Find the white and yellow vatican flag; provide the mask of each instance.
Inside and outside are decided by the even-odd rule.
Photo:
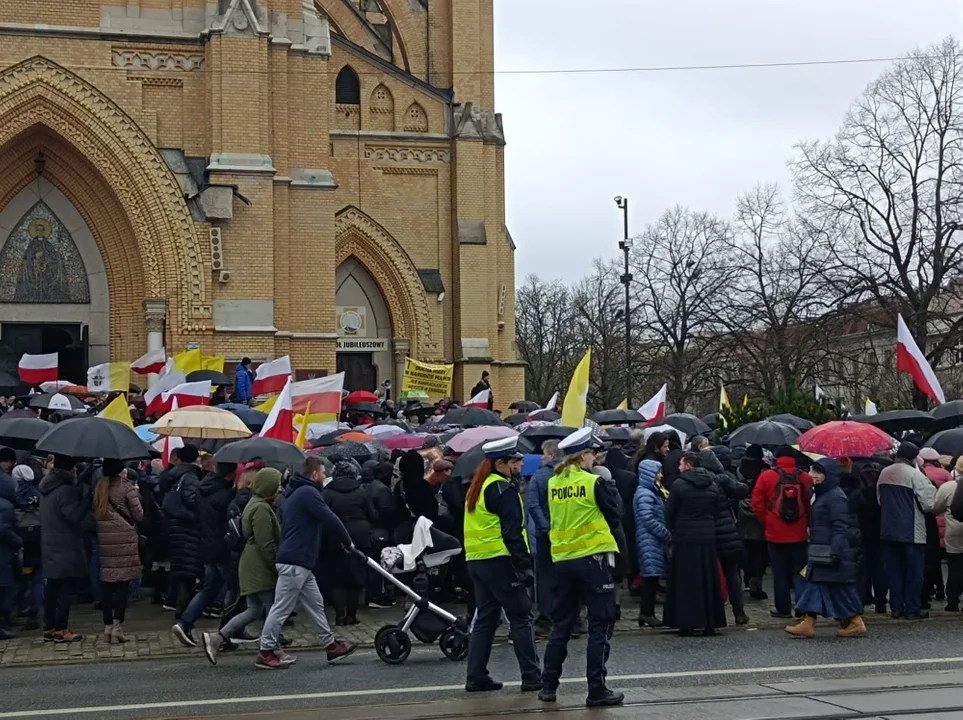
[[[590,377],[591,349],[590,347],[576,367],[563,403],[561,422],[563,426],[578,428],[582,427],[587,411],[587,395]]]

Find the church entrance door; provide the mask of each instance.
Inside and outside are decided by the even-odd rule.
[[[337,353],[337,372],[345,372],[344,389],[349,391],[358,390],[375,391],[377,386],[377,371],[373,362],[371,353],[351,353]]]
[[[22,390],[19,380],[17,368],[20,359],[24,353],[36,354],[59,353],[59,378],[77,384],[86,384],[87,354],[87,343],[81,324],[25,323],[1,323],[0,328],[0,388],[7,392]]]

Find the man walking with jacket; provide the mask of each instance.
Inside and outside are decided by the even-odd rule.
[[[768,543],[773,575],[775,608],[769,613],[775,618],[793,618],[790,598],[790,585],[794,595],[798,595],[800,577],[799,573],[807,562],[808,527],[812,481],[810,476],[796,467],[793,450],[789,447],[782,447],[776,450],[776,467],[760,473],[752,492],[752,510],[765,529],[765,538]]]
[[[936,486],[914,465],[920,450],[912,443],[904,442],[899,445],[895,462],[880,472],[877,490],[881,518],[880,537],[890,592],[890,607],[893,618],[905,617],[914,618],[928,617],[928,612],[921,609],[926,541],[925,514],[932,512],[936,494]]]
[[[552,589],[554,577],[549,536],[551,525],[543,500],[547,495],[548,482],[560,460],[558,449],[559,440],[551,439],[542,443],[542,465],[531,477],[526,488],[525,504],[534,528],[535,578],[538,613],[534,626],[537,633],[547,635],[551,630]]]
[[[295,474],[287,484],[282,522],[281,540],[276,559],[276,567],[278,575],[274,601],[263,627],[260,639],[260,651],[254,666],[260,669],[283,669],[294,663],[297,659],[281,652],[279,641],[282,626],[299,602],[314,622],[320,643],[325,647],[328,661],[333,662],[348,656],[356,649],[355,645],[336,639],[325,616],[324,602],[313,571],[318,561],[323,533],[330,533],[335,537],[331,545],[339,544],[345,548],[352,547],[350,536],[344,526],[323,500],[321,491],[325,476],[325,470],[321,459],[315,456],[305,458],[303,474]]]

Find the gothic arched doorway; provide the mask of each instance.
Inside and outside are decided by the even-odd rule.
[[[372,276],[354,257],[349,257],[336,270],[336,326],[338,335],[337,356],[337,367],[339,372],[345,372],[345,388],[349,390],[375,390],[393,377],[392,358],[392,328],[387,306],[380,289]]]

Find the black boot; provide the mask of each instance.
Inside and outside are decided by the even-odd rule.
[[[624,694],[621,692],[616,692],[606,688],[606,689],[597,694],[590,694],[586,700],[586,707],[592,708],[599,707],[607,707],[620,705],[624,700]]]

